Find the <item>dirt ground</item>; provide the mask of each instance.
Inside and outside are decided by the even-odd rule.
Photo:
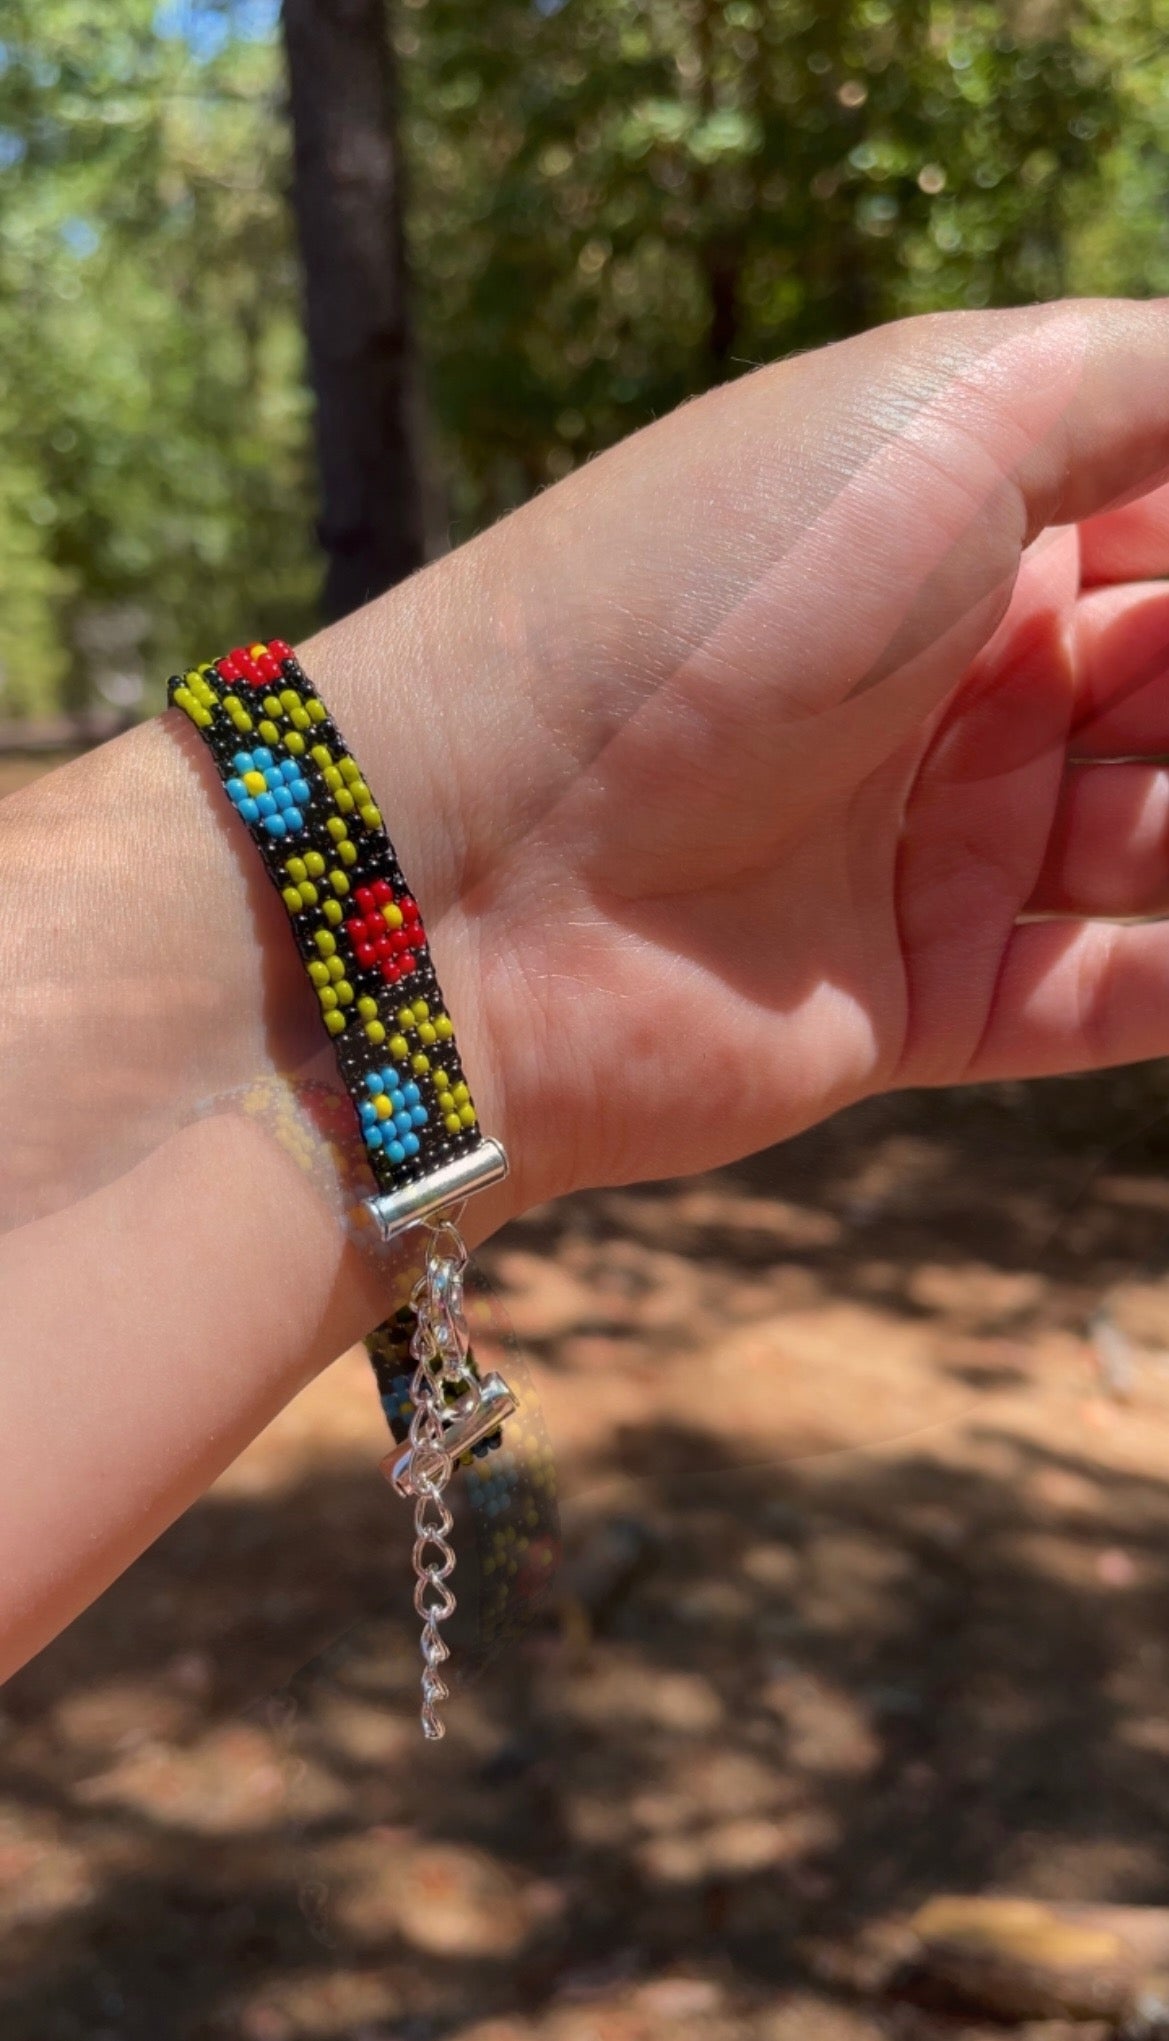
[[[881,1101],[713,1178],[570,1200],[515,1225],[484,1257],[535,1368],[559,1463],[568,1555],[552,1612],[453,1706],[445,1744],[419,1742],[401,1509],[376,1474],[382,1423],[359,1356],[346,1356],[91,1613],[6,1689],[0,1721],[0,2032],[6,2041],[651,2041],[983,2041],[990,2028],[914,2008],[894,1988],[906,1916],[932,1893],[1003,1889],[1041,1896],[1165,1902],[1169,1885],[1169,1280],[1169,1178],[1137,1119],[1064,1088],[1109,1135],[1090,1139],[1023,1090]],[[1073,2030],[1047,2024],[1027,2041],[1060,2041]]]

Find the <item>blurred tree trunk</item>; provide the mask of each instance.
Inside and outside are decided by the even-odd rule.
[[[415,570],[425,556],[425,524],[416,377],[404,242],[401,161],[396,132],[396,84],[386,0],[284,0],[283,15],[294,140],[294,201],[304,268],[310,370],[316,399],[316,425],[322,496],[321,541],[328,559],[324,599],[329,618],[345,614]]]

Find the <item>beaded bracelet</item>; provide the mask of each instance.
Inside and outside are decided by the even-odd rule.
[[[503,1145],[482,1134],[418,910],[371,792],[330,715],[287,644],[277,640],[241,648],[168,681],[168,698],[194,725],[281,898],[353,1107],[377,1191],[364,1202],[384,1242],[417,1223],[430,1225],[424,1268],[410,1298],[409,1356],[413,1364],[406,1448],[385,1467],[397,1491],[414,1503],[414,1605],[422,1621],[422,1728],[430,1739],[445,1733],[437,1708],[449,1694],[438,1669],[450,1654],[438,1628],[454,1612],[452,1518],[444,1496],[455,1467],[495,1438],[517,1404],[502,1376],[478,1374],[460,1301],[466,1252],[450,1209],[507,1175]]]

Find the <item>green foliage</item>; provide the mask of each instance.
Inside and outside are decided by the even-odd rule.
[[[0,217],[0,651],[8,712],[85,699],[100,666],[159,675],[246,627],[295,629],[310,617],[317,576],[311,538],[312,471],[307,442],[296,275],[283,196],[288,149],[276,47],[229,35],[218,52],[199,53],[183,33],[158,33],[149,0],[126,0],[98,12],[81,0],[8,0],[0,91],[0,146],[5,194]],[[113,633],[113,658],[99,653]]]
[[[549,13],[522,0],[401,0],[397,36],[408,92],[415,256],[433,390],[459,482],[458,507],[473,520],[496,511],[596,448],[738,368],[918,309],[1011,302],[1055,295],[1067,285],[1069,236],[1102,184],[1102,162],[1132,104],[1115,53],[1134,30],[1078,0],[738,0],[569,0]]]
[[[410,233],[424,360],[456,534],[460,536],[652,416],[741,368],[909,311],[1046,298],[1065,289],[1169,290],[1169,66],[1162,0],[469,0],[393,0],[410,180]],[[314,490],[290,219],[282,69],[271,0],[105,0],[7,0],[0,44],[0,577],[0,711],[82,698],[100,675],[103,618],[132,635],[140,615],[144,670],[160,675],[195,649],[310,623],[320,573],[311,538]]]

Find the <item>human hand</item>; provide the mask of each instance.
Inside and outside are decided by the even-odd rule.
[[[1169,590],[1137,578],[1169,571],[1169,494],[1084,522],[1169,470],[1169,307],[1076,302],[1029,311],[917,319],[742,379],[641,433],[304,653],[328,696],[349,696],[386,810],[409,847],[488,1126],[503,1132],[516,1166],[514,1206],[578,1186],[698,1170],[774,1142],[862,1095],[885,1088],[1086,1068],[1169,1048],[1169,928],[1117,925],[1169,902],[1169,776],[1161,763],[1076,763],[1169,753]]]
[[[1169,470],[1169,306],[1074,305],[913,321],[746,378],[652,427],[306,648],[303,656],[366,768],[420,899],[484,1125],[507,1141],[515,1174],[467,1209],[473,1238],[534,1201],[580,1186],[699,1169],[775,1141],[868,1091],[1120,1062],[1169,1049],[1169,926],[1124,924],[1167,905],[1169,588],[1143,580],[1169,568],[1169,492],[1148,494]],[[203,750],[174,716],[131,733],[2,804],[0,864],[5,872],[0,1309],[8,1334],[0,1392],[7,1470],[0,1515],[0,1674],[36,1649],[203,1488],[290,1395],[385,1309],[385,1274],[346,1243],[334,1213],[255,1122],[199,1108],[273,1068],[293,1075],[330,1056],[277,898],[212,786]]]

